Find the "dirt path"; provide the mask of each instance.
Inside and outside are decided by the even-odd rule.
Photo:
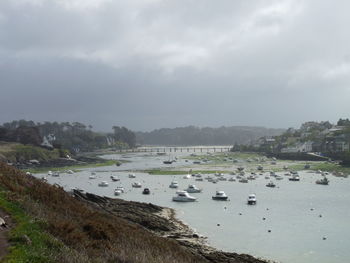
[[[11,219],[7,213],[0,209],[0,217],[6,221],[7,227],[1,227],[0,225],[0,260],[1,260],[5,257],[8,252],[8,248],[10,245],[8,241],[8,233],[13,226],[13,223]]]

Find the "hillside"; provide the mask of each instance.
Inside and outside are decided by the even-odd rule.
[[[230,127],[210,128],[209,127],[201,128],[193,126],[189,126],[187,127],[182,127],[170,129],[170,128],[157,129],[150,132],[136,132],[136,140],[138,144],[155,145],[222,145],[245,144],[264,136],[274,136],[279,135],[285,130],[281,129],[272,129],[261,127],[235,126]]]

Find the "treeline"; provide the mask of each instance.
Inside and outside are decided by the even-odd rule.
[[[191,126],[186,127],[174,128],[173,129],[167,128],[159,129],[149,132],[136,132],[136,139],[137,143],[149,145],[232,145],[236,143],[241,144],[245,144],[264,136],[272,136],[281,134],[284,130],[282,129],[270,129],[262,127],[257,127],[235,126],[231,127],[209,128],[210,127],[202,128]]]
[[[44,122],[44,123],[22,120],[4,123],[0,128],[0,141],[17,142],[25,144],[31,144],[39,146],[67,149],[74,153],[85,151],[90,151],[107,147],[124,148],[134,147],[136,143],[136,136],[132,131],[124,127],[113,126],[113,132],[107,133],[96,132],[92,130],[92,126],[77,122]]]

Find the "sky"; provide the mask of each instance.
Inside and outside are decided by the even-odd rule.
[[[305,121],[336,121],[340,118],[350,117],[350,15],[350,2],[345,0],[269,0],[138,0],[0,0],[0,123],[21,119],[37,121],[77,121],[92,125],[94,130],[109,131],[113,125],[125,126],[136,131],[147,131],[158,128],[194,125],[202,127],[234,126],[239,125],[281,128],[298,127]]]

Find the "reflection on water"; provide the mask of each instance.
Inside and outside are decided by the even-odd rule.
[[[135,170],[163,167],[170,167],[161,162],[169,156],[163,156],[139,154],[128,154],[121,158],[120,154],[109,157],[131,161],[119,167],[114,166],[95,168],[90,168],[74,174],[62,174],[58,177],[48,177],[49,183],[57,183],[63,186],[68,190],[75,187],[104,196],[114,197],[114,189],[118,186],[124,186],[126,192],[119,197],[128,200],[147,202],[174,208],[178,211],[178,217],[187,223],[201,234],[207,236],[210,244],[222,250],[251,254],[256,256],[288,263],[301,262],[346,262],[350,256],[350,229],[347,224],[350,217],[350,184],[348,179],[329,176],[331,181],[329,186],[316,185],[315,181],[321,176],[308,172],[300,172],[301,182],[290,182],[286,176],[283,180],[275,181],[277,188],[269,188],[265,186],[268,181],[262,176],[246,184],[227,181],[220,181],[216,184],[205,181],[199,182],[194,179],[183,179],[183,175],[174,176],[166,175],[151,175],[144,173],[135,172],[136,178],[129,178],[127,170]],[[170,189],[169,185],[172,180],[177,180],[181,189],[187,188],[188,184],[193,183],[204,189],[202,193],[190,194],[198,198],[198,202],[190,203],[177,203],[171,201],[177,189]],[[210,198],[218,190],[224,190],[231,200],[224,202],[214,201]],[[246,201],[249,193],[255,193],[257,197],[257,206],[247,206]],[[180,158],[171,166],[180,166],[188,164],[185,160]],[[109,187],[98,187],[98,183],[104,180],[109,182]],[[142,188],[132,188],[131,184],[136,181],[142,183]],[[144,187],[150,188],[151,195],[141,195]],[[117,182],[112,182],[110,175],[118,175],[121,180]],[[96,171],[96,179],[88,179],[92,171]]]

